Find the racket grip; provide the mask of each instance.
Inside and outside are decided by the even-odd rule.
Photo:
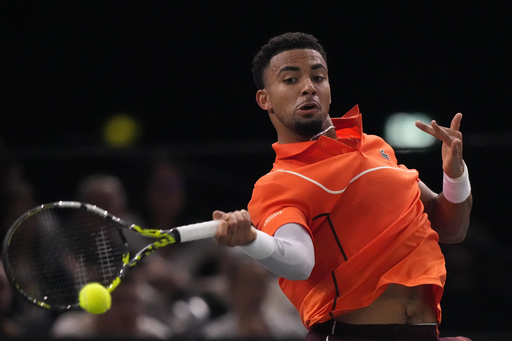
[[[193,224],[181,226],[174,229],[175,232],[178,232],[179,238],[178,242],[181,243],[214,237],[217,231],[221,221],[215,220],[210,221]]]

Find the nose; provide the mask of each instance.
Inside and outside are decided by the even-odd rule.
[[[316,89],[314,84],[311,79],[307,78],[303,83],[303,88],[301,94],[304,95],[312,94],[316,94]]]

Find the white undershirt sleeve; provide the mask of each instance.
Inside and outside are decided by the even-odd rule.
[[[278,276],[292,280],[302,280],[307,279],[310,275],[315,263],[313,242],[309,234],[300,224],[289,223],[282,226],[277,230],[273,237],[261,231],[257,230],[257,237],[255,241],[248,245],[240,247],[244,252],[259,261],[260,264]]]

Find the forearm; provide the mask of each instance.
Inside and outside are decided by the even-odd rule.
[[[458,243],[464,240],[469,226],[470,218],[470,214],[472,207],[473,200],[471,195],[463,202],[454,204],[446,199],[443,193],[440,193],[433,202],[429,217],[433,228],[439,235],[439,241],[442,243]]]
[[[252,243],[246,246],[240,246],[243,251],[259,261],[259,263],[270,271],[278,276],[293,280],[303,280],[308,278],[314,265],[314,251],[311,238],[307,232],[298,224],[286,224],[277,231],[274,237],[263,232],[259,231],[256,240]]]
[[[421,193],[428,199],[423,201],[427,203],[425,211],[428,213],[433,228],[438,232],[441,243],[457,243],[463,241],[466,235],[469,225],[471,211],[473,202],[471,192],[468,170],[464,164],[464,172],[458,179],[452,179],[444,175],[443,184],[443,192],[438,195],[434,193],[427,188]]]

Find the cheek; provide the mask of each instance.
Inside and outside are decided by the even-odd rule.
[[[328,86],[326,90],[322,92],[321,98],[322,104],[323,106],[327,106],[326,109],[328,109],[328,108],[331,103],[331,96],[330,89]]]
[[[295,100],[293,95],[292,95],[291,91],[281,91],[277,92],[274,92],[271,97],[269,97],[271,105],[275,109],[279,108],[280,109],[284,109],[295,104]]]

